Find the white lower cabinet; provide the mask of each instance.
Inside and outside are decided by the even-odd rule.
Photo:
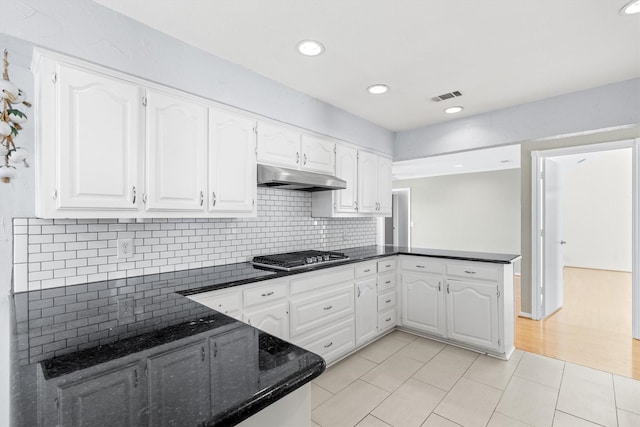
[[[445,317],[444,312],[445,308],[442,289],[442,277],[436,275],[402,272],[402,312],[403,324],[414,329],[436,335],[443,336],[445,332]]]
[[[375,276],[370,278],[356,282],[356,292],[355,307],[356,319],[355,323],[356,327],[356,345],[358,346],[367,342],[374,338],[377,334],[377,316],[378,312],[377,307],[377,277]]]
[[[448,280],[447,285],[447,337],[482,347],[489,348],[499,348],[499,333],[498,322],[499,318],[498,307],[498,286],[494,283],[474,283],[466,281]]]
[[[224,290],[207,292],[191,295],[189,298],[199,303],[238,320],[242,320],[242,295],[239,289],[235,289],[231,290]]]
[[[354,340],[355,332],[354,317],[350,316],[334,324],[329,324],[329,326],[308,335],[302,339],[293,342],[296,344],[323,357],[329,364],[354,349],[356,345]]]
[[[277,337],[285,340],[289,338],[289,314],[287,301],[275,304],[271,304],[267,306],[245,311],[243,315],[243,321],[254,327]]]
[[[320,292],[315,292],[311,295],[291,299],[291,337],[295,337],[345,316],[349,315],[353,316],[354,310],[354,292],[352,283],[345,283]]]

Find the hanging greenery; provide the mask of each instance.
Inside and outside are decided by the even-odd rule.
[[[29,167],[26,159],[30,155],[27,149],[15,145],[14,140],[22,129],[22,125],[27,121],[27,115],[16,107],[23,105],[31,108],[31,104],[25,100],[26,97],[25,92],[20,89],[10,81],[8,70],[9,65],[8,58],[8,51],[4,49],[4,67],[3,78],[0,82],[0,98],[1,104],[0,127],[0,180],[4,183],[9,183],[16,173],[16,165],[22,165]]]

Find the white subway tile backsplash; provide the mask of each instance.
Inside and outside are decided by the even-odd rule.
[[[258,218],[208,219],[147,219],[140,221],[107,219],[71,220],[45,220],[34,218],[14,218],[14,263],[25,265],[24,278],[16,289],[29,290],[180,270],[247,261],[255,255],[309,249],[337,250],[341,248],[376,244],[376,219],[370,218],[319,219],[311,217],[311,193],[264,188],[258,188]],[[116,259],[118,238],[134,238],[134,258]]]

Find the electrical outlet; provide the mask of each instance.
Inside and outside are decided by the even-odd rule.
[[[133,239],[129,238],[117,239],[117,259],[125,259],[133,257],[134,251]]]

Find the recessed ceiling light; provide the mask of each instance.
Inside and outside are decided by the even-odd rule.
[[[459,106],[453,106],[445,109],[444,112],[448,114],[454,114],[462,111],[463,109],[463,107]]]
[[[633,0],[628,3],[620,10],[620,14],[625,15],[629,15],[633,14],[640,13],[640,0]]]
[[[304,55],[309,56],[315,56],[319,55],[324,52],[324,46],[320,42],[313,40],[303,40],[298,42],[296,46],[299,52]]]
[[[370,86],[369,86],[367,90],[372,94],[383,94],[389,91],[389,86],[388,86],[384,84],[375,84]]]

